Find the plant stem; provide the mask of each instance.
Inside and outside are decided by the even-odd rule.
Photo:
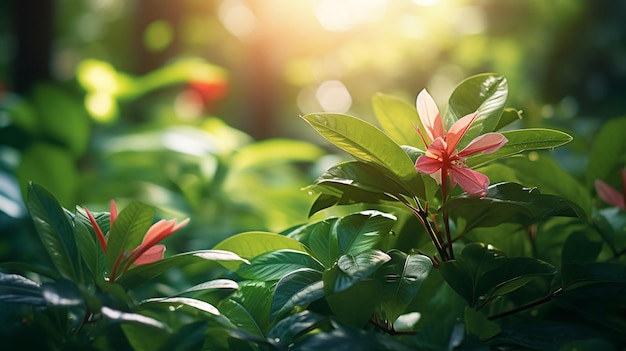
[[[507,311],[488,317],[489,320],[493,320],[498,319],[520,312],[534,307],[550,301],[554,297],[563,292],[563,287],[559,287],[559,288],[555,290],[547,295],[543,297],[526,304],[518,307],[511,310]]]
[[[442,216],[443,215],[444,228],[446,237],[445,242],[445,247],[448,251],[447,258],[449,258],[443,261],[454,260],[454,254],[452,245],[452,241],[448,213],[444,208]],[[447,170],[444,166],[441,171],[442,173],[442,182],[441,186],[442,200],[442,206],[445,206],[448,198],[448,183]]]

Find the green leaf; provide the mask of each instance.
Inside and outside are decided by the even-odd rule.
[[[39,83],[33,88],[32,99],[35,103],[40,120],[39,122],[42,129],[52,139],[66,146],[71,151],[74,156],[81,156],[85,151],[89,141],[89,137],[90,121],[81,103],[79,96],[71,95],[59,85],[48,83]],[[61,123],[58,116],[64,116]]]
[[[286,317],[277,322],[275,326],[268,332],[267,338],[275,343],[281,350],[286,349],[300,336],[320,326],[320,324],[327,322],[327,318],[324,316],[308,310],[301,311],[303,312],[292,315]]]
[[[238,289],[239,285],[235,281],[228,279],[214,279],[216,280],[211,280],[194,286],[190,288],[186,289],[175,294],[174,296],[178,296],[190,293],[211,291],[214,290],[230,289],[234,290]]]
[[[266,232],[245,232],[230,237],[217,244],[214,248],[216,250],[230,251],[245,259],[250,259],[264,253],[282,249],[290,249],[303,252],[307,252],[305,247],[297,241],[291,238],[278,234]],[[232,270],[237,270],[241,262],[224,263],[225,267]]]
[[[566,133],[556,130],[536,128],[527,128],[529,129],[505,131],[500,133],[507,138],[508,142],[497,151],[489,154],[476,154],[467,158],[466,164],[471,168],[476,168],[498,159],[514,155],[525,151],[534,150],[551,149],[569,143],[573,138]]]
[[[416,196],[423,197],[424,191],[424,184],[415,169],[413,163],[402,148],[381,131],[369,123],[351,116],[345,115],[327,113],[329,114],[308,114],[302,117],[325,138],[357,159],[366,162],[373,163],[389,170],[396,174]]]
[[[153,279],[168,269],[175,267],[180,267],[191,264],[198,264],[202,263],[205,270],[215,268],[221,266],[229,266],[235,263],[245,263],[249,262],[234,253],[222,250],[201,250],[199,251],[192,251],[179,254],[168,257],[150,264],[136,266],[130,269],[116,281],[120,284],[129,289],[139,286]]]
[[[467,333],[475,335],[482,341],[488,340],[494,337],[501,332],[500,326],[496,323],[487,319],[487,317],[482,313],[468,306],[465,308],[464,319]]]
[[[382,128],[394,141],[400,145],[408,145],[416,147],[422,150],[427,149],[423,141],[416,130],[416,126],[420,122],[416,107],[396,97],[380,93],[373,96],[373,108],[377,119]]]
[[[406,189],[401,180],[393,173],[388,170],[377,167],[367,163],[356,161],[349,161],[334,166],[330,168],[319,177],[315,182],[316,185],[321,185],[334,186],[340,192],[333,192],[332,194],[342,194],[344,197],[349,194],[343,190],[346,187],[357,188],[354,190],[361,190],[368,193],[379,193],[378,197],[381,199],[393,200],[393,198],[389,198],[386,194],[396,195],[403,194],[411,197],[413,192],[409,189]],[[314,186],[309,188],[316,191],[317,187]],[[360,201],[360,198],[356,198],[355,201]]]
[[[38,233],[55,267],[62,276],[70,280],[77,280],[80,276],[80,260],[76,243],[73,229],[68,220],[63,209],[52,195],[43,188],[35,184],[31,183],[28,188],[27,205]]]
[[[269,324],[270,304],[268,300],[272,293],[272,285],[262,282],[250,281],[240,282],[240,289],[227,299],[222,301],[218,306],[219,311],[224,315],[235,325],[240,329],[253,334],[264,338],[266,330]]]
[[[551,276],[557,273],[556,268],[543,261],[528,257],[518,257],[508,258],[501,252],[490,246],[479,243],[471,243],[465,247],[457,259],[442,263],[439,270],[446,282],[460,295],[468,302],[469,306],[479,308],[495,297],[509,293],[525,285],[532,279],[539,276]],[[483,304],[477,307],[478,302]]]
[[[382,300],[379,307],[380,314],[383,319],[392,323],[402,314],[416,295],[421,285],[428,276],[433,266],[432,261],[426,256],[418,254],[413,254],[407,255],[399,250],[392,250],[388,252],[391,259],[378,269],[375,276],[383,284],[383,289]]]
[[[577,231],[568,236],[562,248],[561,265],[563,283],[566,284],[580,278],[581,269],[581,265],[584,265],[594,263],[602,249],[602,242],[590,240],[584,233]]]
[[[626,130],[626,117],[622,117],[607,121],[596,135],[593,142],[589,156],[589,161],[586,173],[586,183],[589,188],[593,188],[595,180],[602,180],[619,189],[621,176],[620,169],[623,169],[626,164],[626,139],[623,135],[623,131]]]
[[[264,253],[251,259],[249,265],[241,265],[236,273],[240,276],[246,279],[267,281],[272,280],[278,280],[288,273],[303,268],[309,268],[320,271],[324,271],[324,266],[307,253],[300,251],[283,249]]]
[[[53,306],[79,306],[84,305],[84,301],[76,285],[65,280],[60,280],[53,282],[46,282],[41,285],[43,295],[48,305]]]
[[[369,278],[378,268],[391,259],[389,255],[379,250],[367,250],[355,255],[346,254],[340,257],[335,266],[323,273],[324,289],[327,294],[337,293],[348,289],[360,281]]]
[[[485,133],[495,131],[500,121],[508,93],[508,87],[506,79],[502,76],[490,74],[484,74],[476,75],[466,79],[457,86],[449,98],[449,108],[446,115],[446,119],[448,123],[448,129],[457,120],[473,112],[477,112],[477,116],[472,125],[467,131],[462,141],[460,142],[459,147],[463,147],[476,137]]]
[[[480,198],[463,195],[449,200],[439,211],[447,211],[457,224],[460,232],[465,233],[476,227],[489,227],[504,223],[517,223],[522,226],[532,224],[553,216],[560,216],[585,218],[586,214],[578,205],[555,195],[541,194],[537,188],[526,188],[519,184],[513,183],[500,183],[489,186],[486,197]]]
[[[147,308],[151,304],[163,304],[171,306],[177,308],[182,305],[190,307],[216,316],[220,315],[220,313],[216,307],[204,301],[196,299],[184,297],[169,297],[167,298],[152,298],[144,300],[139,303],[139,308]]]
[[[574,203],[584,210],[588,217],[591,215],[592,205],[592,199],[587,188],[581,185],[576,178],[559,166],[559,165],[549,153],[534,153],[527,155],[510,158],[497,163],[491,164],[479,170],[487,175],[493,183],[508,181],[523,184],[529,187],[536,187],[540,189],[543,194],[549,194],[562,197]]]
[[[119,214],[109,233],[107,240],[107,250],[106,254],[107,264],[110,273],[116,262],[119,256],[124,257],[131,251],[140,245],[149,228],[151,227],[154,216],[154,208],[136,201],[133,201],[124,208]],[[124,267],[124,258],[119,267]]]
[[[279,280],[275,288],[271,304],[270,317],[273,319],[281,314],[289,311],[298,306],[303,306],[324,297],[324,290],[322,278],[322,272],[312,269],[304,268],[290,273]]]
[[[328,331],[324,330],[317,331],[306,337],[304,337],[296,341],[294,347],[295,350],[315,350],[334,351],[357,350],[396,351],[408,351],[415,350],[415,347],[410,347],[403,341],[381,333],[374,333],[368,330],[365,330],[337,325],[334,329]]]
[[[229,161],[230,171],[234,174],[247,170],[265,167],[270,163],[305,162],[314,162],[325,154],[322,149],[310,143],[295,140],[283,139],[270,139],[249,144],[238,149],[237,151]]]
[[[144,325],[153,327],[157,329],[163,330],[163,329],[167,330],[169,328],[165,324],[153,318],[139,314],[135,313],[131,313],[119,311],[106,306],[103,306],[100,312],[104,318],[113,322],[122,323],[138,323]]]
[[[339,255],[349,254],[354,255],[373,248],[382,240],[383,236],[389,234],[396,220],[394,215],[372,210],[349,215],[338,220],[332,229],[334,237],[336,235],[339,251]]]
[[[523,111],[512,108],[505,108],[496,127],[495,127],[494,131],[496,131],[500,130],[510,124],[522,119],[522,112]]]
[[[32,144],[22,152],[19,165],[15,172],[23,188],[28,188],[26,182],[31,182],[39,185],[43,188],[50,189],[54,194],[59,203],[67,207],[73,206],[76,202],[76,193],[79,176],[76,170],[76,161],[69,151],[51,143],[39,141]],[[25,194],[29,191],[26,189]]]
[[[76,239],[79,251],[84,263],[91,273],[91,279],[104,280],[106,268],[106,257],[104,252],[97,240],[94,232],[90,231],[84,221],[78,218],[83,216],[78,215],[73,217],[73,221]]]
[[[38,283],[20,275],[0,272],[0,301],[7,303],[17,303],[26,304],[34,306],[46,306],[46,301],[43,295],[42,289]]]
[[[330,268],[338,257],[338,249],[336,241],[337,239],[331,235],[332,229],[340,218],[329,218],[324,220],[303,225],[288,233],[287,236],[302,243],[304,245],[310,250],[313,256],[327,268]]]
[[[326,295],[326,301],[332,312],[333,318],[340,322],[342,325],[351,326],[358,328],[363,328],[371,319],[380,301],[382,290],[380,282],[373,279],[364,279],[366,280],[355,281],[353,285],[342,291]]]

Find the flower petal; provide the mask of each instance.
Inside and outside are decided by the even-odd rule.
[[[176,220],[160,220],[151,227],[146,234],[141,244],[130,253],[127,260],[128,264],[124,267],[127,269],[128,265],[134,262],[146,252],[149,250],[159,242],[178,230],[189,222],[189,218],[185,219],[176,225]]]
[[[464,149],[459,152],[459,157],[466,157],[481,152],[485,154],[493,153],[498,150],[509,141],[503,135],[499,133],[487,133],[480,136],[471,141]]]
[[[442,168],[442,162],[434,158],[430,157],[426,155],[421,155],[417,160],[415,166],[416,170],[421,173],[430,174],[434,173]]]
[[[619,207],[626,210],[626,205],[625,200],[623,194],[619,192],[610,186],[606,183],[600,180],[595,180],[595,187],[599,197],[605,202],[611,205]]]
[[[417,110],[421,121],[425,128],[428,136],[431,142],[440,137],[444,138],[444,132],[441,117],[437,106],[435,102],[427,91],[424,88],[418,95],[416,103]]]
[[[447,145],[447,150],[450,155],[454,152],[458,144],[477,116],[476,112],[465,116],[455,122],[451,127],[446,134],[445,138]]]
[[[102,231],[94,217],[90,211],[86,208],[85,207],[85,211],[91,224],[95,231],[97,237],[104,252],[106,253],[107,247],[107,242],[105,237]]]
[[[147,264],[155,262],[160,260],[163,258],[165,249],[166,249],[165,245],[156,245],[151,247],[147,250],[134,261],[134,264],[139,265]]]
[[[417,160],[415,166],[417,171],[423,173],[427,174],[431,174],[435,172],[443,167],[443,162],[446,158],[446,142],[440,137],[435,139],[431,145],[428,148],[425,154],[420,156]]]
[[[489,179],[486,175],[468,168],[457,167],[453,166],[451,169],[451,174],[450,179],[452,188],[456,183],[466,192],[471,195],[482,197],[486,196],[489,183]]]
[[[114,223],[117,218],[118,213],[116,204],[114,200],[111,200],[110,203],[110,227],[112,227]]]

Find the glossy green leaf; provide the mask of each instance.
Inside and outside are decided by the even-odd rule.
[[[446,282],[473,307],[483,307],[476,305],[480,303],[485,304],[495,297],[509,293],[523,286],[535,277],[556,275],[557,269],[545,262],[529,257],[519,257],[507,258],[503,253],[492,247],[479,243],[471,243],[464,248],[460,255],[454,260],[442,263],[439,270]]]
[[[337,239],[339,256],[347,254],[356,255],[362,252],[373,248],[382,240],[384,236],[389,234],[397,218],[390,214],[372,210],[349,215],[338,220],[332,230],[334,235]]]
[[[393,173],[386,169],[380,168],[368,163],[356,161],[349,161],[331,167],[318,178],[315,183],[317,185],[322,184],[326,185],[337,184],[353,187],[366,192],[379,193],[381,198],[386,198],[385,194],[397,195],[402,194],[412,197],[413,191],[404,187],[401,180]]]
[[[376,279],[380,281],[383,286],[382,300],[379,306],[379,312],[384,319],[392,323],[403,313],[416,295],[420,287],[429,274],[433,266],[432,261],[426,256],[418,254],[412,254],[408,255],[398,250],[393,250],[388,252],[391,259],[376,271]]]
[[[109,270],[113,268],[119,255],[125,256],[141,244],[144,236],[152,224],[154,217],[154,208],[136,201],[133,201],[120,211],[117,218],[110,231],[107,240],[107,248],[106,257]]]
[[[308,224],[301,226],[287,234],[287,236],[299,241],[309,249],[314,257],[327,268],[330,268],[338,256],[338,249],[336,244],[336,238],[333,238],[331,232],[339,218],[329,218],[324,220]],[[335,241],[333,245],[330,244]]]
[[[422,139],[417,132],[416,127],[420,121],[417,112],[416,106],[408,103],[396,97],[380,93],[373,96],[373,108],[378,122],[387,135],[389,135],[394,141],[400,145],[408,145],[416,147],[424,151],[426,148]]]
[[[320,326],[320,324],[327,323],[327,318],[324,316],[308,310],[303,311],[286,317],[276,323],[268,333],[267,338],[281,349],[286,349],[300,336]]]
[[[290,249],[303,252],[306,252],[306,247],[294,239],[278,234],[266,232],[245,232],[230,237],[217,244],[214,248],[216,250],[230,251],[245,259],[250,259],[264,253],[277,250],[286,249]],[[231,263],[225,263],[224,266],[232,270],[237,270],[241,262],[233,262]]]
[[[337,325],[334,329],[318,331],[305,338],[302,338],[295,343],[294,349],[311,351],[315,350],[334,351],[357,350],[396,351],[410,351],[416,349],[411,347],[394,337],[381,333],[375,333],[368,330],[364,330],[348,327],[344,327]]]
[[[505,131],[501,132],[509,141],[497,151],[490,154],[478,154],[468,157],[466,163],[469,167],[474,168],[484,165],[492,161],[517,154],[525,151],[534,150],[551,149],[569,143],[573,138],[566,133],[557,130],[534,128],[527,128],[529,129]]]
[[[326,295],[326,302],[332,311],[333,317],[343,325],[363,328],[372,318],[380,301],[383,289],[380,282],[373,279],[366,279],[357,281],[345,290]]]
[[[367,250],[354,255],[346,254],[340,257],[335,266],[323,273],[324,289],[327,294],[337,293],[348,289],[360,281],[369,278],[378,268],[391,259],[389,255],[379,250]]]
[[[369,123],[351,116],[336,114],[308,114],[302,117],[324,137],[337,146],[350,154],[358,160],[374,163],[395,173],[417,197],[424,194],[423,183],[415,170],[413,163],[402,148],[381,131]]]
[[[245,263],[249,262],[232,252],[221,250],[201,250],[199,251],[192,251],[179,254],[168,257],[150,264],[135,266],[130,269],[116,281],[128,289],[139,286],[153,279],[161,274],[168,269],[175,267],[180,267],[191,264],[201,264],[206,270],[228,265]]]
[[[8,270],[9,271],[34,273],[39,275],[45,277],[55,280],[60,279],[61,277],[58,272],[48,267],[39,264],[27,262],[17,261],[11,261],[7,262],[0,262],[0,269]]]
[[[504,223],[517,223],[523,226],[531,224],[553,216],[579,217],[585,218],[586,214],[578,205],[555,195],[541,194],[537,188],[526,188],[519,184],[513,183],[500,183],[489,186],[487,195],[482,198],[473,197],[465,195],[449,200],[439,211],[447,210],[450,217],[454,219],[461,232],[467,232],[476,227],[489,227]]]
[[[393,201],[394,199],[381,192],[370,192],[357,187],[336,182],[325,182],[320,184],[307,187],[309,191],[321,193],[311,206],[309,213],[309,217],[320,211],[333,206],[359,204],[378,204],[382,201]]]
[[[245,281],[240,283],[240,289],[228,298],[220,303],[218,306],[219,311],[229,319],[232,323],[245,331],[264,338],[269,325],[270,307],[269,299],[272,294],[272,285],[263,282],[253,281]]]
[[[626,128],[626,117],[622,117],[607,121],[595,136],[589,155],[589,161],[586,173],[586,183],[589,188],[593,188],[595,180],[600,180],[605,181],[620,190],[621,169],[625,168],[626,162],[626,139],[623,132]]]
[[[220,313],[216,307],[204,301],[196,299],[184,297],[170,297],[168,298],[152,298],[144,300],[139,303],[139,308],[147,308],[151,304],[163,304],[177,308],[182,305],[182,306],[186,306],[214,315],[220,315]]]
[[[46,282],[41,285],[41,289],[44,297],[48,305],[53,306],[79,306],[84,305],[84,300],[76,285],[66,280],[61,280],[53,282]]]
[[[70,280],[75,280],[79,278],[80,266],[80,260],[76,243],[74,236],[74,231],[63,209],[56,200],[53,195],[43,188],[35,184],[31,183],[28,188],[27,206],[33,220],[38,233],[55,267],[62,276]]]
[[[249,265],[241,265],[237,271],[238,275],[246,279],[267,281],[272,280],[278,280],[290,272],[303,268],[309,268],[320,271],[324,271],[324,266],[307,253],[300,251],[283,249],[264,253],[252,258]]]
[[[79,219],[79,214],[72,219],[74,227],[76,241],[82,258],[85,265],[91,274],[91,279],[105,279],[105,272],[107,269],[105,253],[98,242],[94,232],[88,229],[88,227],[83,221]]]
[[[154,319],[154,318],[139,314],[120,311],[106,306],[103,306],[100,312],[104,318],[113,322],[120,323],[138,323],[144,325],[153,327],[157,329],[163,330],[163,329],[167,330],[168,329],[167,325],[158,320]]]
[[[305,268],[286,274],[277,284],[275,288],[271,304],[270,315],[272,319],[283,313],[290,311],[298,306],[304,306],[323,297],[324,295],[324,290],[322,278],[322,272]]]
[[[45,306],[46,302],[40,284],[20,275],[0,272],[0,301],[6,303],[20,303],[35,306]]]
[[[175,294],[174,296],[178,296],[191,293],[211,291],[214,290],[220,290],[224,289],[229,290],[234,290],[238,289],[239,285],[235,281],[228,279],[214,279],[216,280],[211,280],[194,286],[190,288],[186,289]]]
[[[467,131],[459,146],[462,147],[466,145],[474,138],[485,133],[494,131],[498,125],[504,108],[508,93],[508,87],[506,79],[501,76],[489,73],[477,75],[468,78],[459,84],[452,93],[449,99],[449,108],[446,115],[446,119],[448,122],[448,128],[457,120],[470,113],[477,112],[477,116],[472,125]]]
[[[494,131],[498,131],[503,128],[513,123],[522,119],[522,112],[523,111],[512,108],[504,108],[503,112],[498,123],[495,128]]]
[[[576,204],[590,216],[592,207],[592,199],[588,190],[580,183],[578,179],[563,169],[554,159],[549,153],[533,153],[531,154],[514,157],[491,164],[479,170],[487,175],[493,183],[506,181],[519,183],[531,187],[535,187],[541,190],[541,193],[559,196],[568,200]]]
[[[468,306],[465,309],[464,318],[464,322],[468,333],[475,335],[481,340],[487,340],[492,338],[501,332],[500,326],[496,323],[487,319],[487,317],[482,313]]]

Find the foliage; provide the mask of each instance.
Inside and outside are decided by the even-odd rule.
[[[552,161],[552,150],[572,140],[567,133],[550,129],[511,129],[521,113],[506,106],[508,87],[505,77],[484,73],[461,82],[450,96],[448,109],[440,115],[443,127],[436,137],[427,136],[427,128],[435,129],[429,110],[416,109],[398,98],[378,93],[372,101],[381,128],[352,116],[334,113],[305,114],[302,118],[326,139],[355,158],[329,167],[306,190],[316,195],[308,213],[315,218],[277,232],[261,229],[228,236],[208,250],[185,251],[148,264],[133,264],[132,250],[151,227],[155,209],[139,201],[128,202],[109,229],[112,213],[95,212],[91,221],[85,211],[64,209],[53,195],[37,184],[29,184],[26,204],[50,263],[3,262],[0,268],[0,305],[8,319],[18,315],[23,322],[12,329],[17,336],[27,332],[41,332],[41,348],[262,350],[413,350],[528,349],[532,350],[621,349],[626,345],[624,315],[626,280],[626,214],[620,209],[599,203],[591,186],[599,175],[618,190],[620,185],[610,173],[623,167],[623,157],[606,140],[623,119],[607,124],[592,150],[587,180],[580,182]],[[433,155],[436,144],[454,140],[454,150],[442,148],[452,158],[485,135],[504,136],[507,142],[449,161],[444,157],[439,175],[416,172],[419,159]],[[454,182],[452,166],[489,177],[484,193],[466,193],[463,181]],[[255,142],[249,148],[259,148],[267,158],[274,146]],[[128,263],[119,275],[114,274],[117,260]],[[106,246],[98,241],[98,230],[108,233]],[[204,277],[182,288],[179,283]],[[283,205],[266,200],[266,207]],[[252,160],[234,162],[242,167]],[[176,275],[188,275],[175,283]],[[191,264],[199,268],[188,274]],[[453,126],[467,126],[460,132]]]

